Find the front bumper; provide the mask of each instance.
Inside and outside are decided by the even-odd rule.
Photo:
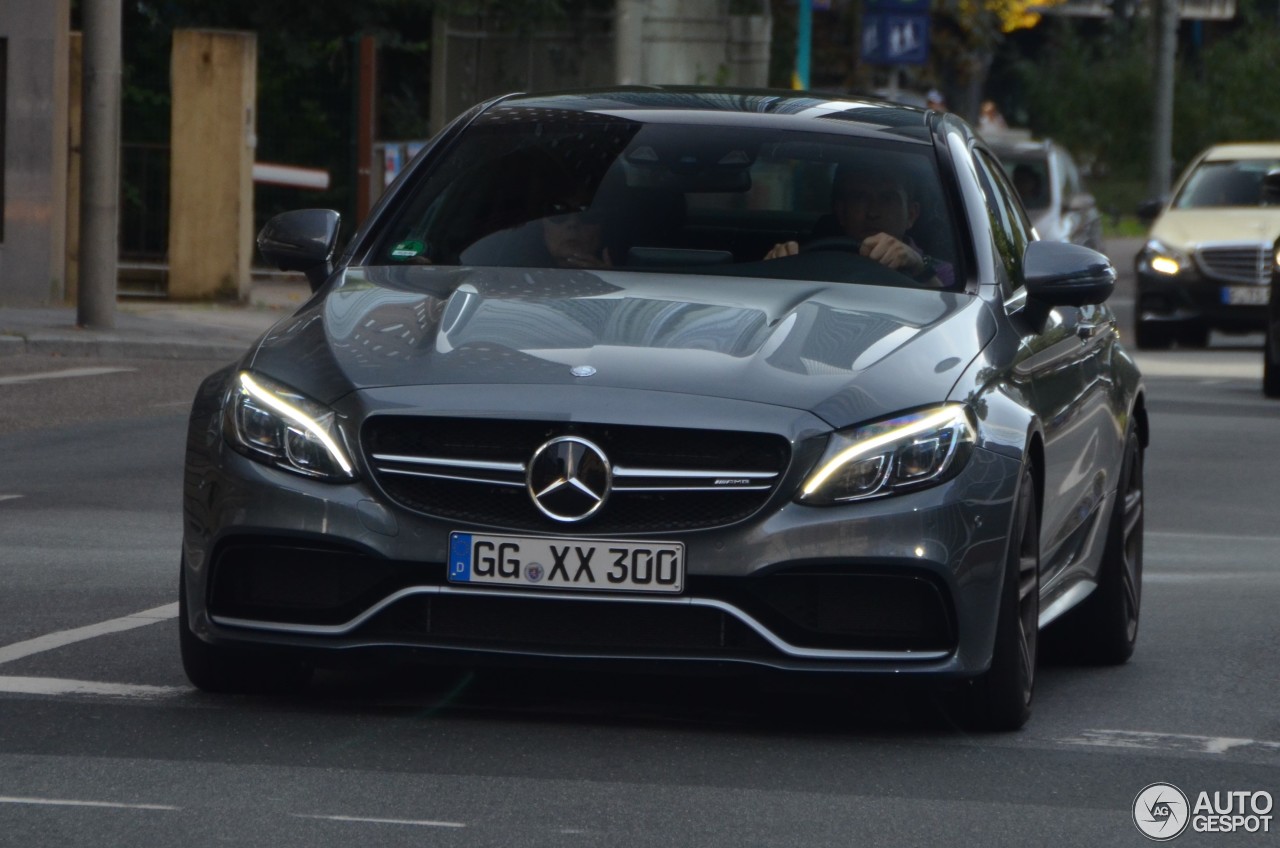
[[[304,652],[316,665],[341,664],[347,655],[417,656],[461,664],[486,661],[636,665],[728,664],[794,671],[973,676],[989,666],[1010,518],[1020,468],[1014,459],[979,449],[958,477],[929,490],[836,508],[800,506],[788,497],[804,468],[794,469],[774,497],[754,516],[729,527],[677,533],[626,534],[620,538],[655,536],[684,543],[688,575],[684,592],[675,597],[453,585],[445,580],[450,531],[501,532],[429,517],[396,505],[367,477],[346,486],[321,483],[259,464],[230,450],[207,424],[195,423],[189,444],[184,527],[184,565],[192,630],[208,643]]]
[[[1256,332],[1265,328],[1269,286],[1215,278],[1206,275],[1193,264],[1172,275],[1154,272],[1140,253],[1136,264],[1137,294],[1136,312],[1138,321],[1186,326],[1193,325],[1231,332]],[[1237,302],[1250,299],[1254,302]]]

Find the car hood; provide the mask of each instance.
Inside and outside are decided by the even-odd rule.
[[[351,268],[263,338],[249,366],[329,404],[352,390],[378,387],[483,384],[498,386],[602,386],[751,401],[810,411],[836,427],[902,408],[943,401],[963,370],[994,333],[994,320],[983,301],[971,295],[879,286],[654,273],[497,268]]]
[[[1280,207],[1262,207],[1258,208],[1227,208],[1180,210],[1168,210],[1155,222],[1150,235],[1172,247],[1183,249],[1194,249],[1204,244],[1218,242],[1254,242],[1272,244],[1280,235]]]

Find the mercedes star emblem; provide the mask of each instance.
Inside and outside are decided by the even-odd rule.
[[[599,510],[607,498],[612,484],[612,468],[602,449],[588,440],[575,436],[561,436],[548,441],[536,450],[529,464],[526,478],[527,488],[535,506],[545,515],[557,521],[572,522],[584,520]]]

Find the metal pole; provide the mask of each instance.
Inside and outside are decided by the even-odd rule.
[[[79,286],[77,324],[91,329],[109,329],[115,327],[115,306],[118,266],[118,203],[119,183],[122,17],[121,0],[83,0],[83,85]]]
[[[1172,148],[1174,93],[1178,24],[1180,17],[1180,0],[1158,0],[1158,15],[1155,43],[1156,58],[1155,65],[1154,108],[1151,159],[1150,188],[1153,197],[1166,197],[1170,190],[1172,174]]]
[[[812,26],[812,0],[799,0],[797,15],[797,49],[795,69],[792,89],[807,90],[810,85]]]
[[[373,189],[373,153],[376,124],[376,92],[377,43],[373,36],[360,36],[358,45],[359,69],[357,92],[358,100],[357,113],[356,213],[355,217],[357,226],[363,222],[369,213],[376,198]]]

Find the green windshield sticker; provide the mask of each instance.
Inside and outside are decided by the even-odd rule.
[[[391,259],[410,259],[419,256],[424,252],[425,246],[423,242],[416,240],[409,240],[400,243],[394,246],[390,253]]]

